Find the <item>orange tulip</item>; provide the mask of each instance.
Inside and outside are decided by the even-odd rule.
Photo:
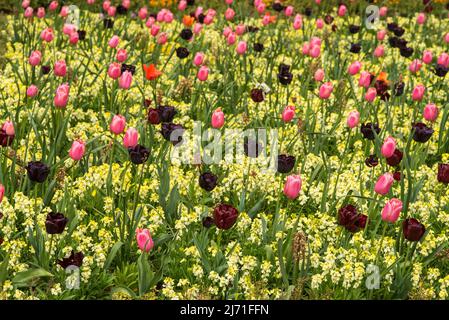
[[[182,20],[184,25],[187,27],[189,27],[193,25],[195,19],[193,19],[195,18],[187,15],[184,15]]]
[[[145,65],[143,65],[144,73],[145,71],[145,76],[147,80],[154,80],[158,78],[162,73],[161,71],[157,70],[154,64],[150,64],[149,66]]]

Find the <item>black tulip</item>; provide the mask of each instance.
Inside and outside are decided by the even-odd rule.
[[[359,32],[360,30],[360,26],[356,25],[350,25],[349,28],[349,30],[351,34],[355,34]]]
[[[63,259],[58,261],[58,263],[61,267],[65,269],[70,266],[82,267],[80,266],[82,265],[84,256],[82,252],[79,252],[75,253],[72,251],[70,256],[67,258],[63,258]]]
[[[408,58],[408,57],[412,56],[412,55],[414,51],[414,49],[409,47],[402,47],[404,48],[400,48],[400,52],[401,56]]]
[[[352,43],[349,51],[352,53],[359,53],[361,50],[361,45],[358,43],[353,43],[353,45]]]
[[[131,162],[137,165],[142,164],[147,161],[147,160],[149,156],[149,150],[145,147],[139,144],[137,146],[131,147],[128,148],[128,152],[130,157]]]
[[[403,232],[404,236],[407,240],[415,242],[420,240],[424,234],[425,232],[425,226],[416,219],[412,218],[408,218],[404,220],[403,225]]]
[[[277,171],[280,173],[289,173],[293,168],[295,164],[296,160],[294,156],[287,155],[283,154],[279,155],[278,154],[277,165]]]
[[[444,66],[445,65],[437,64],[435,68],[434,67],[434,72],[437,76],[441,77],[445,77],[448,72],[449,72],[449,68]]]
[[[375,167],[379,164],[379,160],[377,156],[375,155],[371,155],[365,159],[365,164],[369,167]]]
[[[182,142],[182,135],[184,131],[184,129],[181,125],[172,123],[162,123],[161,128],[161,133],[165,140],[170,141],[175,146]],[[175,136],[172,134],[176,132]]]
[[[172,106],[159,106],[158,109],[159,114],[161,123],[162,122],[172,122],[172,121],[177,113],[176,109]]]
[[[262,52],[264,49],[264,45],[261,43],[255,43],[253,46],[254,51],[257,52]]]
[[[191,29],[186,28],[182,30],[180,34],[180,37],[185,40],[189,40],[193,37],[193,33]]]
[[[396,148],[392,156],[386,159],[387,164],[390,166],[394,167],[399,165],[402,160],[403,156],[403,152]]]
[[[259,103],[263,101],[264,101],[264,93],[262,89],[258,88],[255,88],[251,90],[251,95],[250,93],[251,98],[254,102]]]
[[[417,142],[425,143],[426,142],[430,139],[434,131],[434,130],[423,123],[419,122],[418,123],[414,123],[412,126],[413,134],[413,139]]]
[[[68,222],[68,219],[61,213],[53,213],[53,212],[48,214],[46,220],[45,224],[46,230],[48,234],[61,234],[64,230]]]
[[[183,59],[184,59],[188,57],[190,53],[188,49],[184,47],[178,47],[176,50],[176,54],[178,58]]]
[[[199,178],[199,183],[200,187],[207,191],[211,191],[217,186],[217,182],[218,178],[217,176],[210,172],[205,172],[201,174]]]
[[[26,168],[29,179],[34,182],[43,183],[47,178],[50,172],[50,170],[48,166],[42,162],[40,161],[31,161],[33,162],[29,162]]]
[[[442,183],[449,184],[449,164],[446,164],[440,163],[438,166],[437,180]]]
[[[362,124],[361,128],[361,132],[365,139],[372,140],[376,139],[375,138],[375,134],[373,133],[379,134],[381,130],[378,125],[379,124],[365,123],[367,124]]]

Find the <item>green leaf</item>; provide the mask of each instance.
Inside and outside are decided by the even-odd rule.
[[[123,244],[121,241],[119,241],[115,243],[111,249],[109,254],[104,265],[104,269],[107,270],[112,262],[115,258],[118,252],[119,251]]]
[[[139,295],[141,296],[145,294],[149,289],[152,283],[153,278],[154,274],[148,262],[147,254],[143,253],[142,253],[138,260],[138,277]]]
[[[53,274],[52,274],[45,270],[41,268],[37,268],[35,269],[31,269],[21,272],[17,273],[15,277],[11,281],[16,284],[21,283],[27,283],[27,282],[36,278],[45,277],[53,277]]]
[[[6,279],[8,274],[8,270],[9,256],[6,256],[2,263],[1,262],[0,269],[0,285],[2,285]]]

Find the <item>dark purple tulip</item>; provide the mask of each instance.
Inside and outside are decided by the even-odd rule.
[[[412,126],[413,134],[413,139],[417,142],[425,143],[426,142],[430,139],[434,131],[434,130],[423,123],[419,122],[418,123],[414,123]]]
[[[374,132],[376,132],[377,136],[380,132],[381,130],[378,125],[378,124],[367,123],[361,125],[361,132],[365,139],[372,140],[376,139],[375,138],[375,136]]]
[[[13,135],[11,136],[7,135],[5,130],[1,128],[0,129],[0,146],[5,147],[6,147],[11,145],[13,141],[15,136]]]
[[[338,224],[344,227],[349,231],[353,233],[357,232],[365,228],[367,220],[367,216],[359,213],[355,206],[349,204],[341,208],[338,213]]]
[[[283,154],[279,155],[278,156],[277,167],[277,171],[280,173],[288,173],[293,169],[296,160],[294,156],[287,155]]]
[[[30,161],[26,167],[27,173],[30,180],[34,182],[43,183],[47,178],[50,172],[50,170],[48,166],[42,162],[40,161]]]
[[[442,183],[449,184],[449,164],[442,164],[441,162],[438,166],[438,169],[437,180]]]
[[[218,178],[217,176],[210,172],[205,172],[201,174],[199,178],[199,183],[200,187],[207,191],[211,191],[217,186],[217,182]]]
[[[376,155],[370,155],[370,156],[366,158],[365,163],[368,167],[375,167],[379,164],[379,160]]]
[[[174,118],[177,113],[176,109],[172,106],[159,106],[157,110],[158,110],[161,123],[162,122],[172,122]]]
[[[421,239],[425,232],[425,226],[422,224],[417,220],[413,218],[409,218],[403,221],[403,233],[405,238],[410,241],[418,241]]]
[[[68,222],[68,219],[61,213],[53,213],[53,212],[48,214],[46,220],[45,224],[46,230],[48,234],[61,234],[64,230]]]
[[[386,159],[387,164],[393,167],[398,166],[400,163],[403,157],[403,153],[398,149],[395,149],[395,150],[392,156]]]
[[[83,260],[84,256],[82,252],[75,253],[72,251],[70,256],[67,258],[63,258],[62,260],[58,260],[58,264],[63,268],[65,269],[70,266],[72,266],[81,267]]]
[[[251,95],[250,93],[251,98],[254,102],[259,103],[263,101],[264,101],[264,94],[263,90],[258,88],[255,88],[251,90]]]
[[[182,135],[184,131],[184,129],[181,125],[172,123],[163,123],[161,127],[161,133],[163,136],[165,140],[172,142],[172,144],[176,146],[177,145],[182,142]],[[176,130],[176,132],[173,137],[172,135]]]
[[[231,228],[233,226],[237,219],[239,213],[238,212],[233,206],[226,204],[219,204],[214,210],[213,214],[215,223],[218,228],[226,230]]]
[[[149,156],[149,150],[143,146],[139,144],[134,147],[129,147],[128,150],[131,162],[138,165],[143,163],[146,162]]]

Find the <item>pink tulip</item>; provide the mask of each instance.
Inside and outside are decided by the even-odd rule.
[[[409,70],[413,73],[418,73],[422,66],[421,60],[420,59],[416,59],[414,60],[413,60],[409,67]]]
[[[310,45],[313,46],[317,46],[321,47],[322,40],[318,37],[312,37],[310,41]]]
[[[446,68],[448,68],[449,66],[449,55],[445,52],[441,54],[438,58],[438,59],[437,63],[445,67]]]
[[[56,93],[54,99],[54,103],[55,107],[59,108],[63,108],[67,106],[69,96],[70,88],[68,84],[66,83],[61,85],[57,88]]]
[[[59,16],[60,14],[60,16],[65,18],[66,17],[67,17],[70,11],[69,7],[67,6],[62,6],[61,9]]]
[[[293,23],[293,27],[296,31],[297,30],[301,29],[303,24],[302,17],[302,16],[298,14],[299,15],[296,15]]]
[[[382,211],[381,216],[382,220],[386,222],[395,223],[398,219],[403,207],[402,201],[396,198],[391,198],[393,199],[388,200],[385,205]]]
[[[365,95],[365,100],[371,103],[372,102],[373,102],[377,95],[377,90],[373,87],[370,88],[369,87]]]
[[[353,76],[357,74],[360,70],[362,65],[361,64],[359,61],[354,61],[348,68],[348,73]]]
[[[203,27],[201,23],[195,23],[193,27],[193,33],[197,35],[201,33],[199,32],[201,32]]]
[[[227,0],[225,1],[227,5],[231,5],[233,2],[233,0]]]
[[[69,151],[69,155],[74,161],[78,161],[81,160],[85,152],[85,144],[84,142],[80,140],[77,140],[73,142],[71,147]]]
[[[443,40],[447,43],[449,43],[449,32],[445,34],[443,39],[445,39]],[[448,16],[449,18],[449,13]]]
[[[120,77],[119,80],[119,87],[126,90],[130,88],[133,79],[132,74],[132,73],[128,71],[124,71]]]
[[[319,92],[319,97],[322,99],[328,99],[330,96],[333,90],[333,86],[331,82],[326,82],[321,85]]]
[[[108,45],[112,48],[116,48],[118,46],[120,39],[117,35],[113,35],[115,36],[112,36],[108,43]]]
[[[168,40],[168,36],[166,32],[162,32],[158,35],[157,42],[158,44],[162,45],[166,44]]]
[[[426,15],[423,13],[419,13],[416,20],[417,24],[422,25],[425,23],[426,19]]]
[[[11,121],[7,121],[3,124],[2,128],[8,137],[9,136],[14,136],[15,134],[15,130],[14,125]]]
[[[160,26],[155,24],[151,26],[151,29],[150,34],[154,37],[158,34],[160,30]]]
[[[312,43],[309,51],[309,56],[313,58],[318,58],[320,55],[321,51],[321,47],[318,45],[312,45]]]
[[[131,4],[131,1],[129,0],[123,0],[122,2],[122,6],[126,8],[127,9],[129,9]]]
[[[0,203],[2,202],[4,197],[5,191],[5,186],[4,188],[3,184],[0,183]]]
[[[145,7],[141,7],[143,8],[140,8],[138,12],[138,16],[141,20],[145,20],[147,16],[148,12],[148,9]]]
[[[72,24],[64,24],[63,28],[63,32],[65,35],[69,35],[74,32],[76,31],[76,26]]]
[[[54,38],[53,29],[49,28],[45,28],[41,33],[40,37],[43,41],[47,42],[51,42]]]
[[[124,147],[126,148],[135,147],[138,143],[139,135],[138,131],[134,128],[130,127],[126,132],[124,136],[123,143]]]
[[[185,0],[181,0],[178,5],[178,10],[180,11],[184,11],[186,9],[187,5],[187,1]]]
[[[27,7],[24,12],[24,17],[27,18],[32,18],[33,16],[33,11],[34,11],[32,7]]]
[[[229,20],[233,20],[233,19],[235,15],[235,11],[231,8],[227,8],[227,10],[225,12],[225,19],[229,21]]]
[[[385,195],[389,192],[392,185],[394,181],[394,176],[390,173],[386,173],[382,175],[381,175],[377,181],[373,190],[377,193],[381,195]]]
[[[110,131],[115,134],[118,135],[122,133],[123,133],[124,130],[126,125],[126,120],[124,116],[120,115],[114,115],[114,116],[110,124]]]
[[[381,153],[385,158],[389,158],[392,157],[396,149],[396,142],[394,138],[390,136],[385,139],[383,144],[381,148]]]
[[[236,27],[235,32],[238,35],[242,35],[244,34],[246,29],[245,25],[241,24],[240,24]]]
[[[209,71],[208,67],[204,66],[201,66],[199,70],[198,69],[197,78],[201,81],[206,81],[208,79]]]
[[[292,16],[294,12],[294,7],[290,5],[286,7],[284,12],[286,16]]]
[[[243,55],[246,52],[247,48],[247,43],[244,41],[240,41],[237,46],[236,51],[239,55]]]
[[[54,73],[56,76],[63,77],[65,76],[67,72],[67,68],[66,64],[64,60],[60,60],[56,62],[54,66]]]
[[[267,6],[263,3],[262,3],[258,5],[256,9],[257,10],[259,14],[261,14],[265,11],[266,7]]]
[[[151,28],[155,22],[156,21],[154,17],[150,16],[147,20],[145,24],[147,26],[145,27]]]
[[[30,0],[23,0],[21,5],[23,9],[25,9],[29,7],[30,5]]]
[[[172,12],[171,11],[167,11],[167,12],[164,16],[164,22],[169,24],[174,20],[174,16]]]
[[[40,64],[42,56],[41,52],[37,50],[32,52],[29,58],[29,62],[32,66],[36,66]]]
[[[203,64],[204,60],[204,54],[201,52],[197,52],[195,56],[193,61],[194,65],[198,67]]]
[[[228,37],[231,32],[232,34],[232,28],[228,26],[223,29],[223,34],[226,38]]]
[[[382,57],[384,55],[385,51],[384,46],[380,45],[377,47],[376,48],[374,52],[374,56],[377,58]]]
[[[116,57],[117,61],[122,63],[126,61],[127,59],[127,51],[124,49],[119,49],[117,52]]]
[[[74,45],[77,44],[79,40],[79,36],[78,32],[74,32],[69,35],[69,43]]]
[[[424,85],[418,84],[413,90],[412,95],[412,99],[415,101],[421,101],[424,95],[426,89]]]
[[[289,175],[291,176],[287,176],[283,191],[284,195],[293,200],[293,199],[297,198],[301,189],[302,183],[302,181],[300,175]]]
[[[314,75],[314,77],[315,81],[319,82],[323,81],[324,77],[325,77],[325,73],[323,69],[317,69]]]
[[[360,119],[360,113],[356,110],[350,112],[347,118],[347,126],[352,129],[358,126]]]
[[[49,9],[50,11],[54,11],[58,8],[58,4],[59,5],[57,1],[52,1],[49,5]]]
[[[225,120],[223,110],[222,112],[221,108],[217,108],[212,114],[211,121],[212,127],[218,129],[222,127],[223,127]]]
[[[309,55],[310,49],[310,44],[307,42],[303,44],[302,49],[302,53],[305,55]]]
[[[388,8],[384,6],[380,8],[379,11],[379,15],[382,17],[386,16],[388,12]]]
[[[324,21],[320,18],[319,17],[316,21],[316,28],[318,29],[322,29],[324,26]]]
[[[295,114],[295,107],[290,105],[286,107],[285,107],[282,113],[282,120],[285,122],[289,122],[294,118]]]
[[[45,16],[45,8],[41,7],[39,7],[37,11],[37,12],[36,16],[41,19],[42,18],[46,17]]]
[[[204,10],[203,11],[203,7],[199,6],[200,7],[197,7],[194,13],[195,18],[198,18],[200,14],[202,14]]]
[[[143,229],[137,228],[136,231],[136,238],[137,244],[140,250],[145,252],[149,252],[154,246],[154,242],[152,238],[148,229]]]
[[[423,52],[423,56],[422,59],[425,64],[430,64],[432,62],[433,58],[432,52],[430,50],[426,50]]]
[[[108,72],[108,76],[115,80],[116,79],[118,79],[121,75],[121,65],[118,63],[114,63],[116,62],[109,64]]]
[[[112,3],[108,0],[107,0],[103,2],[102,7],[104,11],[106,11],[110,8],[111,4]]]
[[[434,122],[437,118],[439,113],[439,111],[436,105],[434,104],[427,104],[424,109],[423,112],[423,117],[428,121]]]
[[[383,41],[387,33],[387,31],[383,29],[384,30],[379,30],[377,33],[377,38],[379,41]]]
[[[359,78],[359,86],[361,87],[368,88],[370,86],[371,82],[371,74],[367,71],[362,71]]]
[[[347,12],[347,7],[344,5],[340,5],[339,9],[338,10],[338,15],[341,17],[345,16]]]
[[[38,87],[35,85],[30,85],[27,89],[26,93],[28,97],[35,97],[38,93]]]

